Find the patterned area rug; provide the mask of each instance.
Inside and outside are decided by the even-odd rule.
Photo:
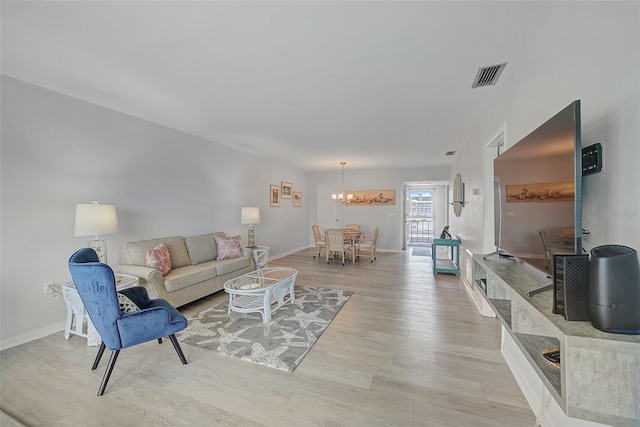
[[[204,310],[194,317],[188,318],[189,324],[187,328],[176,335],[181,343],[214,350],[223,355],[290,372],[294,370],[353,293],[345,291],[305,286],[295,286],[295,302],[284,305],[273,313],[271,321],[263,325],[261,313],[227,313],[228,301]]]
[[[431,256],[431,248],[429,247],[413,247],[412,250],[412,255],[415,256]]]

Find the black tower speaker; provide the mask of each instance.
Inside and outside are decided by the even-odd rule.
[[[588,288],[589,270],[589,254],[565,254],[567,255],[554,254],[553,259],[553,276],[554,292],[553,313],[558,314],[563,314],[567,321],[586,321],[590,320],[589,309]]]
[[[598,329],[606,332],[626,334],[640,334],[640,267],[637,251],[629,247],[618,245],[605,245],[591,249],[589,265],[589,301],[590,319],[593,326]]]

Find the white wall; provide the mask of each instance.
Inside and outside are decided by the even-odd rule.
[[[7,78],[2,78],[1,205],[1,282],[0,347],[57,331],[65,317],[63,301],[43,296],[43,283],[52,280],[60,283],[69,279],[66,263],[69,255],[86,241],[73,236],[74,205],[96,199],[117,205],[121,233],[108,237],[109,260],[117,260],[120,247],[129,240],[171,235],[190,235],[217,230],[245,235],[247,229],[239,224],[239,207],[250,204],[261,207],[262,223],[256,226],[258,243],[271,246],[273,254],[284,253],[309,245],[312,240],[310,226],[316,220],[315,191],[319,184],[339,184],[339,165],[334,173],[308,175],[277,161],[253,157],[173,130]],[[459,152],[453,167],[358,171],[345,168],[345,186],[356,189],[393,188],[400,195],[402,181],[451,180],[459,172],[465,184],[465,205],[459,218],[449,215],[452,234],[462,237],[462,246],[478,253],[492,246],[492,237],[485,237],[494,218],[484,217],[484,203],[492,203],[492,187],[484,186],[489,171],[483,170],[484,146],[506,121],[508,148],[575,99],[582,100],[583,145],[601,142],[604,148],[604,172],[583,179],[583,225],[593,233],[584,239],[585,248],[615,242],[640,249],[640,142],[640,2],[555,2],[523,52],[525,63],[518,69],[508,65],[496,87],[474,90],[496,90],[496,99],[481,112],[467,142]],[[401,249],[402,206],[398,203],[391,207],[343,208],[343,222],[357,222],[370,227],[381,226],[380,247],[389,250]],[[283,180],[293,182],[294,190],[303,192],[303,208],[294,208],[285,200],[280,208],[268,208],[268,187]]]
[[[581,100],[583,147],[598,142],[603,144],[604,158],[603,172],[583,178],[583,227],[591,231],[582,242],[587,250],[602,244],[616,243],[640,249],[640,171],[637,164],[640,157],[640,31],[640,2],[555,2],[531,40],[522,67],[515,70],[506,69],[496,88],[500,93],[498,102],[488,106],[482,124],[474,133],[475,139],[468,142],[460,152],[452,169],[450,179],[459,171],[466,185],[466,204],[459,219],[452,216],[452,229],[461,231],[464,246],[475,252],[482,252],[492,246],[493,236],[484,239],[481,221],[483,203],[492,203],[492,189],[483,186],[483,177],[493,172],[483,169],[484,146],[506,121],[506,147],[511,146],[577,98]],[[472,188],[480,189],[480,195],[472,196]],[[494,219],[484,218],[485,223]]]
[[[348,158],[345,170],[345,190],[356,190],[391,189],[395,190],[396,204],[388,206],[379,205],[373,206],[341,206],[341,224],[359,223],[366,233],[370,235],[376,227],[380,227],[377,245],[380,251],[400,252],[403,246],[402,237],[402,230],[404,222],[402,201],[403,195],[402,183],[409,181],[440,181],[447,180],[449,175],[449,166],[443,166],[419,168],[394,168],[370,170],[352,170],[348,168]],[[313,193],[318,185],[340,185],[341,175],[340,165],[336,165],[336,171],[311,174],[309,178],[309,188]],[[317,222],[316,198],[308,199],[312,225]],[[308,232],[309,239],[313,242],[313,237],[310,228]]]
[[[86,244],[87,237],[73,237],[75,204],[99,200],[116,206],[120,229],[117,235],[106,236],[110,265],[118,264],[121,247],[128,241],[175,235],[187,236],[217,231],[241,235],[246,244],[247,226],[240,225],[240,207],[251,205],[260,207],[262,222],[255,226],[257,242],[271,247],[271,253],[277,255],[308,246],[309,204],[294,208],[290,200],[282,200],[281,207],[269,207],[269,185],[287,181],[306,198],[309,193],[307,173],[277,161],[256,157],[180,132],[3,76],[2,81],[1,216],[1,300],[0,335],[2,348],[60,330],[66,315],[62,299],[44,295],[43,284],[50,281],[60,284],[70,279],[66,261],[73,252]]]

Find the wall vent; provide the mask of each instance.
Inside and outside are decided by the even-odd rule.
[[[451,156],[455,155],[456,151],[448,151],[444,154],[447,156]]]
[[[506,66],[507,63],[503,63],[501,64],[484,67],[479,68],[475,78],[472,85],[472,88],[484,87],[489,86],[495,85],[499,77]]]

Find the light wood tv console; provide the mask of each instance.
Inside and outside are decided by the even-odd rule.
[[[575,425],[593,425],[583,420],[609,425],[626,426],[640,426],[640,336],[605,333],[594,328],[589,321],[566,321],[562,315],[552,314],[553,292],[549,291],[528,297],[526,293],[552,282],[544,273],[519,260],[500,257],[496,255],[485,258],[476,254],[473,258],[473,280],[471,292],[472,296],[481,294],[502,324],[502,352],[536,414],[546,410],[544,397],[534,396],[542,391],[534,385],[521,383],[527,372],[533,370],[548,393],[566,416],[565,422],[575,421]],[[561,369],[555,368],[542,357],[542,350],[549,347],[561,347]],[[486,295],[482,289],[486,285]]]

